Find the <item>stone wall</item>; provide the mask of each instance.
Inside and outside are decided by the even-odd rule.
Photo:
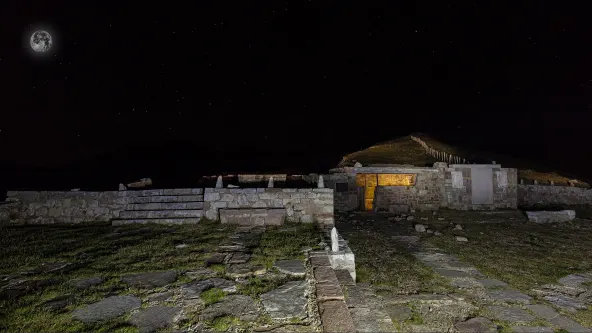
[[[334,203],[333,190],[329,188],[314,188],[298,189],[276,188],[235,188],[231,189],[225,188],[206,188],[204,194],[204,205],[205,217],[211,219],[219,219],[219,209],[273,209],[282,208],[286,210],[286,220],[294,222],[304,222],[306,223],[315,222],[326,225],[334,225]]]
[[[355,180],[355,176],[346,174],[329,174],[323,176],[325,188],[329,188],[334,190],[334,203],[335,211],[340,211],[344,212],[356,210],[360,205],[358,189]],[[313,183],[317,183],[318,177],[310,180]],[[340,187],[336,184],[347,184],[347,186]]]
[[[424,170],[419,168],[413,173],[417,174],[415,186],[377,186],[375,193],[375,206],[378,210],[393,211],[406,211],[407,208],[421,210],[436,210],[441,206],[442,196],[441,185],[444,178],[443,174],[434,169]],[[404,207],[402,210],[400,207]]]
[[[592,205],[592,189],[567,186],[528,185],[519,184],[517,188],[518,190],[518,206],[541,205]]]
[[[126,191],[90,192],[67,192],[45,191],[41,192],[27,191],[9,191],[7,194],[7,201],[13,202],[10,212],[10,222],[38,224],[61,223],[77,223],[101,221],[108,221],[119,216],[119,212],[123,210],[127,201],[125,196],[128,195]]]
[[[445,202],[441,205],[450,209],[465,210],[479,210],[502,209],[513,209],[517,208],[517,169],[495,167],[492,169],[493,195],[493,205],[476,205],[472,203],[472,188],[471,169],[475,166],[467,165],[452,165],[443,169],[445,176],[444,184]],[[462,183],[455,184],[453,172],[454,174],[456,171],[462,175]],[[504,177],[500,177],[497,173],[504,173]],[[502,178],[506,181],[501,181]]]

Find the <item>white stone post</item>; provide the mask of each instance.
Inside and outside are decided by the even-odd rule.
[[[223,183],[222,176],[218,176],[216,183],[215,188],[223,188]]]
[[[333,227],[331,231],[331,238],[332,252],[338,252],[339,250],[338,236],[337,231],[335,227]]]
[[[270,176],[269,180],[268,181],[268,188],[272,188],[274,187],[274,183],[273,176]]]
[[[324,176],[320,175],[318,177],[318,188],[324,188],[324,182],[323,177]]]

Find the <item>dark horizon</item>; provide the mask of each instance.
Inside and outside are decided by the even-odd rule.
[[[67,1],[57,4],[32,0],[12,3],[0,13],[0,33],[6,45],[0,51],[0,76],[3,80],[3,103],[0,114],[0,188],[66,188],[87,187],[116,188],[118,183],[149,176],[164,186],[190,185],[199,176],[219,173],[264,171],[323,172],[336,165],[344,154],[415,132],[423,132],[448,144],[472,150],[510,155],[590,180],[588,153],[591,85],[586,9],[540,3],[475,3],[454,5],[445,3],[381,2],[372,6],[351,2],[329,1],[240,3],[233,6],[207,1],[180,6],[117,4]],[[53,48],[42,56],[32,51],[27,41],[33,30],[46,29],[55,39]]]

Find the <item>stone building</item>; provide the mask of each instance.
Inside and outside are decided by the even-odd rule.
[[[450,164],[438,162],[431,167],[420,167],[401,165],[379,165],[343,167],[330,170],[330,174],[323,175],[325,187],[334,189],[335,211],[350,211],[354,210],[377,211],[406,212],[412,209],[423,211],[444,208],[466,210],[517,209],[517,170],[512,168],[503,168],[498,164]]]

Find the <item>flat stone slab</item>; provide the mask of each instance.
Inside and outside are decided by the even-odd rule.
[[[232,264],[228,266],[226,270],[226,274],[233,279],[250,277],[250,276],[254,275],[253,269],[250,265],[246,264]]]
[[[140,307],[142,302],[138,297],[127,295],[129,296],[115,296],[109,297],[80,309],[75,310],[72,314],[72,317],[77,320],[87,323],[92,323],[110,320],[115,318]]]
[[[264,294],[260,296],[261,300],[266,311],[273,319],[279,319],[277,320],[296,318],[302,319],[306,317],[306,309],[307,301],[305,297],[305,290],[308,283],[304,281],[292,281],[284,284],[278,288]]]
[[[559,314],[556,310],[549,306],[540,304],[534,304],[530,305],[525,306],[536,315],[539,317],[548,321],[555,318],[559,316]]]
[[[229,254],[223,253],[213,253],[210,258],[206,259],[205,262],[206,266],[208,266],[218,264],[223,264],[225,261],[228,255]]]
[[[502,287],[500,288],[508,287],[507,283],[504,282],[496,279],[480,279],[476,281],[486,288],[493,288]]]
[[[175,294],[171,291],[169,291],[165,292],[152,294],[148,296],[148,301],[153,302],[163,302],[171,298]]]
[[[470,277],[471,275],[463,271],[452,270],[444,269],[435,269],[434,271],[438,274],[445,277],[452,278],[466,277]]]
[[[405,295],[401,295],[391,294],[382,296],[385,302],[392,304],[404,304],[414,302],[430,304],[450,304],[456,302],[454,299],[447,295],[437,294],[432,294],[424,293],[426,294]]]
[[[526,213],[529,221],[537,223],[549,223],[562,222],[566,222],[574,220],[576,216],[576,212],[573,210],[563,210],[559,211],[527,211]]]
[[[177,277],[177,273],[174,271],[166,271],[162,272],[149,272],[145,273],[135,274],[126,275],[122,277],[122,281],[132,286],[138,287],[149,288],[161,287],[166,285],[175,281]]]
[[[530,326],[512,326],[511,328],[514,333],[553,333],[555,332],[553,328],[541,326],[532,327]]]
[[[527,323],[535,320],[536,318],[523,309],[499,306],[488,306],[487,309],[492,314],[493,318],[501,321],[505,321],[513,323]]]
[[[71,295],[61,295],[63,296],[58,296],[43,303],[42,307],[47,310],[52,311],[56,311],[60,310],[69,305],[73,303],[74,299],[75,298]]]
[[[450,283],[451,286],[459,288],[467,289],[479,287],[481,286],[477,281],[477,280],[470,278],[455,278],[457,279],[453,279]]]
[[[401,306],[391,305],[392,306],[387,306],[384,308],[386,313],[389,315],[392,321],[403,322],[407,320],[412,318],[412,311],[409,307],[405,306]]]
[[[216,275],[216,273],[214,270],[207,268],[202,268],[198,269],[185,272],[185,275],[193,279],[200,279],[206,277],[210,277]]]
[[[512,290],[491,290],[486,293],[490,298],[497,301],[510,302],[516,302],[529,304],[532,299],[531,297],[522,293],[518,291]]]
[[[323,266],[324,267],[318,267],[314,268],[313,274],[316,282],[319,283],[328,283],[337,284],[339,283],[336,276],[335,272],[331,267],[327,267]]]
[[[305,268],[304,263],[300,260],[282,260],[274,263],[273,267],[277,268],[281,272],[292,276],[303,277],[305,274]]]
[[[243,295],[232,295],[225,297],[222,301],[212,304],[203,310],[200,315],[200,321],[210,321],[223,316],[233,316],[245,321],[255,321],[259,315],[257,304],[251,297]]]
[[[326,256],[315,256],[310,258],[311,264],[314,267],[330,267],[331,265],[328,255],[324,255]]]
[[[100,277],[89,277],[91,278],[87,278],[72,280],[71,283],[75,288],[80,289],[86,289],[92,286],[100,284],[104,281],[104,279]]]
[[[583,283],[587,283],[592,282],[592,276],[588,276],[587,274],[572,274],[558,280],[559,283],[566,286],[573,287],[579,287]]]
[[[156,307],[150,307],[133,314],[129,320],[130,323],[139,328],[140,333],[150,333],[173,325],[178,317],[181,313],[182,309],[178,307],[154,306]]]
[[[571,312],[575,312],[580,309],[587,309],[587,306],[581,301],[575,298],[565,295],[555,295],[551,296],[545,296],[544,299],[559,307]]]
[[[250,254],[241,252],[233,252],[227,260],[228,265],[229,264],[242,264],[246,263],[250,260],[251,256]]]
[[[481,317],[475,317],[477,318],[472,318],[460,323],[455,324],[455,328],[461,333],[483,333],[487,332],[489,333],[493,333],[497,332],[496,326],[489,319]]]
[[[218,247],[218,250],[221,252],[242,252],[247,251],[247,250],[246,246],[237,244],[232,244],[228,245],[222,245]]]
[[[325,283],[316,283],[316,295],[318,301],[337,300],[344,300],[345,297],[339,283],[334,283],[329,282]]]
[[[583,326],[571,319],[563,316],[560,316],[550,320],[551,323],[571,333],[591,333],[592,331],[592,330]]]
[[[202,292],[212,288],[218,288],[227,293],[233,293],[237,291],[236,286],[234,282],[229,280],[218,278],[212,278],[204,280],[191,282],[181,286],[181,291],[185,299],[192,299],[199,298]]]
[[[331,301],[321,302],[319,305],[319,312],[322,323],[323,332],[355,332],[355,327],[348,308],[345,303],[346,302],[335,300],[337,301]]]
[[[390,317],[385,313],[377,309],[373,309],[362,307],[349,308],[351,317],[357,332],[361,333],[392,332],[397,332]]]

